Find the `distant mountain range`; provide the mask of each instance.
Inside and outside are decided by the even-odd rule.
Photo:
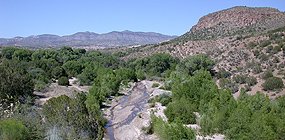
[[[33,48],[54,47],[70,46],[72,47],[95,48],[104,48],[124,46],[128,46],[141,45],[157,43],[167,41],[172,39],[177,36],[170,36],[152,32],[134,32],[126,30],[121,32],[115,31],[103,34],[99,34],[92,32],[79,32],[71,35],[61,36],[56,35],[48,34],[39,35],[26,37],[4,38],[0,38],[0,46],[12,46],[29,47]]]

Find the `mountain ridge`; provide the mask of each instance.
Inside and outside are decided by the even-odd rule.
[[[100,34],[88,31],[84,32],[79,32],[69,35],[64,35],[62,36],[51,34],[32,35],[27,37],[19,37],[19,36],[12,38],[0,38],[0,46],[11,46],[30,47],[34,48],[49,47],[60,47],[65,46],[95,48],[105,48],[123,46],[141,45],[157,43],[169,40],[174,38],[177,36],[171,36],[153,32],[135,32],[127,30],[122,31],[113,31],[108,33],[104,33]]]

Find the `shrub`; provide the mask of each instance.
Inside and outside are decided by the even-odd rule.
[[[181,63],[178,64],[176,68],[178,72],[187,73],[185,74],[193,75],[195,71],[202,70],[204,70],[211,71],[214,65],[215,64],[213,60],[211,60],[208,56],[204,55],[195,55],[197,56],[192,56],[184,59]]]
[[[218,71],[216,75],[217,75],[217,78],[227,78],[231,76],[231,73],[225,70],[226,69],[220,69],[222,70]]]
[[[260,47],[265,47],[271,44],[271,41],[269,40],[264,40],[266,41],[262,41],[260,45]]]
[[[180,123],[168,123],[164,122],[161,118],[159,118],[152,116],[153,129],[156,134],[158,135],[160,139],[167,140],[188,140],[195,139],[195,134],[193,130],[184,126]]]
[[[4,120],[0,121],[0,138],[3,140],[15,140],[28,139],[28,133],[27,129],[23,124],[22,122],[16,120],[10,119],[6,119],[8,120]]]
[[[262,78],[266,80],[267,79],[271,77],[273,77],[272,71],[268,70],[269,71],[265,71],[262,75]]]
[[[261,53],[258,58],[262,61],[267,61],[269,58],[269,56],[263,53]]]
[[[43,91],[47,88],[48,84],[42,81],[36,80],[35,83],[35,88],[34,86],[35,91]]]
[[[279,68],[284,68],[285,67],[285,63],[280,63],[278,67]]]
[[[273,53],[279,53],[277,52],[281,51],[282,46],[278,45],[279,46],[275,46],[273,49]]]
[[[10,103],[20,102],[23,103],[26,101],[27,97],[32,96],[34,89],[34,83],[31,76],[27,72],[26,70],[19,66],[22,64],[15,61],[4,61],[0,63],[0,101],[2,105],[5,104],[10,105]]]
[[[153,130],[153,124],[151,121],[149,125],[150,126],[142,127],[143,132],[147,134],[153,134],[154,133]]]
[[[156,96],[150,100],[149,99],[149,103],[152,103],[159,102],[163,105],[161,106],[165,106],[169,104],[172,100],[172,99],[171,95],[164,93],[158,96]]]
[[[85,105],[86,97],[83,93],[78,93],[75,98],[69,98],[68,96],[64,95],[57,97],[52,98],[45,103],[43,107],[43,114],[45,117],[46,123],[48,123],[50,127],[51,132],[49,132],[49,135],[54,135],[53,131],[54,127],[60,135],[64,137],[64,138],[68,136],[71,139],[94,139],[95,135],[97,135],[98,129],[101,126],[93,125],[96,121],[97,124],[101,120],[98,118],[91,118],[90,114]]]
[[[274,63],[279,63],[280,61],[278,57],[274,57],[272,61]]]
[[[237,75],[233,77],[233,80],[237,83],[242,84],[246,83],[247,77],[246,75]]]
[[[255,86],[253,85],[257,84],[257,79],[254,77],[252,76],[250,76],[246,78],[246,82],[248,86]]]
[[[273,52],[273,45],[272,47],[271,45],[266,48],[266,53],[270,53]]]
[[[153,88],[159,87],[159,83],[153,83],[152,85],[152,89]]]
[[[282,79],[278,77],[271,77],[267,79],[266,80],[262,85],[265,91],[266,90],[274,90],[283,88],[284,86]]]
[[[232,79],[221,78],[219,81],[219,86],[222,88],[231,90],[232,93],[234,93],[238,91],[239,89],[238,90],[238,85],[231,80]]]
[[[245,85],[243,90],[245,90],[247,92],[252,90],[250,86],[249,85]]]
[[[251,48],[251,49],[255,47],[256,47],[257,44],[253,42],[251,42],[247,44],[247,47]]]
[[[51,73],[54,78],[57,79],[63,76],[67,76],[66,72],[65,71],[61,66],[58,66],[54,68]]]
[[[184,124],[192,124],[196,122],[195,114],[192,112],[196,112],[195,105],[191,104],[192,103],[184,99],[180,99],[180,100],[173,102],[172,102],[168,105],[166,111],[165,109],[165,114],[170,122],[178,121],[183,123]]]
[[[141,80],[145,80],[146,78],[145,74],[142,70],[138,70],[137,69],[136,74],[137,79]]]
[[[258,74],[262,72],[262,69],[260,65],[256,64],[255,66],[254,64],[253,71],[254,74]]]
[[[253,53],[256,58],[260,55],[260,51],[258,50],[254,50]]]
[[[69,85],[69,81],[68,77],[60,77],[58,80],[58,85],[64,86],[68,86]]]

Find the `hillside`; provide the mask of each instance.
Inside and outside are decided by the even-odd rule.
[[[150,44],[157,43],[169,40],[175,38],[175,36],[170,36],[152,32],[134,32],[125,30],[121,32],[115,31],[103,34],[99,34],[91,32],[79,32],[71,35],[63,36],[54,35],[48,34],[39,35],[26,37],[17,37],[9,39],[0,38],[0,46],[19,46],[36,48],[45,47],[60,47],[64,46],[81,47],[88,49],[100,48],[113,47],[123,46],[138,45]]]
[[[122,59],[128,59],[135,58],[139,56],[144,57],[156,53],[168,53],[179,58],[185,58],[197,54],[206,54],[215,60],[216,64],[215,68],[216,72],[220,72],[229,73],[229,76],[223,77],[220,86],[229,87],[234,93],[238,94],[239,89],[243,87],[254,95],[258,90],[273,96],[270,97],[274,97],[285,94],[285,90],[271,91],[265,91],[261,85],[266,81],[262,77],[265,72],[271,71],[274,76],[282,78],[284,83],[285,70],[284,69],[285,36],[285,13],[272,8],[233,7],[232,8],[212,13],[201,18],[197,24],[191,28],[191,30],[183,35],[173,40],[159,44],[143,46],[139,48],[125,49],[121,49],[121,54],[125,55]],[[240,77],[240,76],[246,79],[245,77],[255,77],[258,83],[253,85],[248,85],[243,82],[238,83],[235,77]],[[217,79],[217,83],[221,82]]]

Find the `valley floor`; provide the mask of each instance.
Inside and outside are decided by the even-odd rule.
[[[109,108],[105,109],[104,113],[106,117],[109,121],[106,127],[106,134],[104,139],[117,140],[131,140],[135,139],[148,140],[155,140],[159,138],[155,135],[147,135],[142,131],[143,127],[148,127],[151,120],[150,116],[152,112],[156,112],[154,114],[163,118],[166,118],[163,113],[164,107],[160,105],[156,104],[156,105],[152,107],[148,104],[148,100],[155,96],[169,91],[162,90],[157,88],[152,88],[152,84],[155,82],[149,81],[140,81],[142,82],[135,83],[129,88],[121,92],[126,95],[120,97],[114,98],[111,103]]]

